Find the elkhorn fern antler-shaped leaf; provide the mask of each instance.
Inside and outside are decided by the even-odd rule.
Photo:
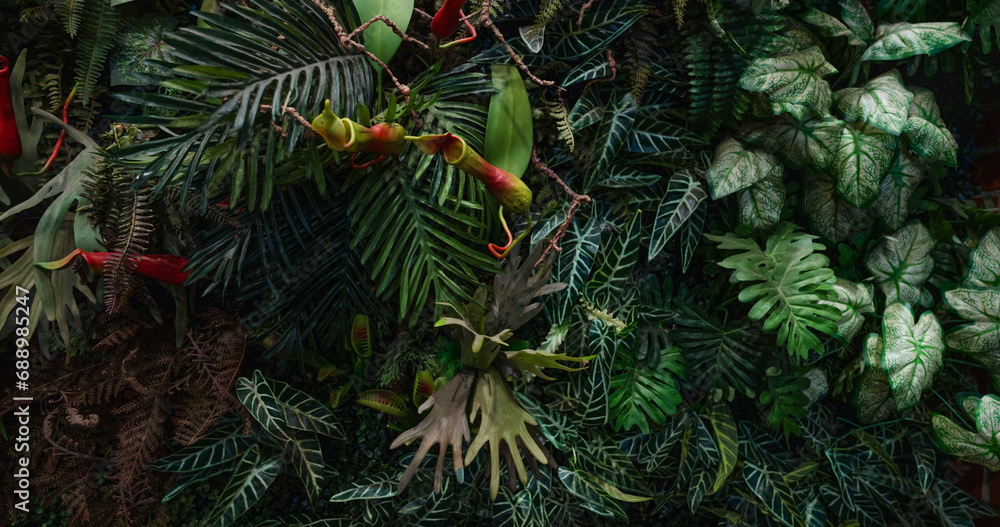
[[[404,490],[420,466],[422,461],[433,445],[440,443],[434,482],[434,492],[440,491],[444,460],[448,445],[452,447],[454,469],[458,471],[464,467],[462,452],[463,441],[470,438],[469,426],[465,412],[475,375],[473,370],[468,368],[455,377],[420,406],[418,411],[422,412],[433,406],[429,415],[413,428],[403,433],[393,441],[389,448],[394,449],[417,438],[424,438],[408,468],[400,479],[399,492]]]

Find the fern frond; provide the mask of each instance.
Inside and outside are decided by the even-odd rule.
[[[628,41],[628,47],[626,53],[626,62],[632,86],[632,93],[637,101],[641,101],[642,94],[648,82],[651,71],[651,60],[656,40],[656,28],[652,20],[648,16],[640,19],[631,31],[631,37]]]
[[[84,10],[87,0],[64,0],[60,13],[64,28],[67,33],[72,39],[76,37],[84,17]]]
[[[87,14],[79,24],[79,35],[76,71],[76,80],[82,101],[90,101],[102,70],[119,25],[118,9],[114,4],[113,0],[96,0],[98,4],[87,10]]]

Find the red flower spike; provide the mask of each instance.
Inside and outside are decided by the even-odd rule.
[[[467,0],[445,0],[443,5],[433,18],[431,24],[432,31],[438,38],[443,39],[448,38],[457,31],[460,21],[463,17],[462,10]]]
[[[0,56],[0,162],[11,163],[21,156],[22,149],[14,113],[14,109],[10,84],[10,66],[7,58]]]
[[[183,267],[187,265],[188,259],[174,255],[142,255],[133,273],[152,278],[165,283],[175,285],[183,285],[191,272],[182,272]],[[95,252],[90,252],[80,249],[76,249],[67,256],[57,261],[35,263],[38,267],[50,270],[56,270],[63,269],[71,265],[76,256],[82,256],[88,267],[92,276],[101,275],[104,271],[107,260],[117,253]]]

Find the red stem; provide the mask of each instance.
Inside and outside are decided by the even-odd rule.
[[[51,155],[41,170],[41,173],[47,172],[55,160],[60,150],[66,134],[66,130],[62,129],[56,144]],[[68,124],[68,110],[70,103],[76,92],[76,87],[74,86],[67,98],[63,108],[62,118],[64,123]]]

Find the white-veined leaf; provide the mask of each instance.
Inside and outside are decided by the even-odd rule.
[[[882,367],[882,363],[884,352],[884,341],[878,334],[872,333],[867,336],[864,347],[864,354],[865,368],[855,388],[853,402],[861,422],[867,424],[883,421],[889,418],[896,410],[896,404],[887,374]]]
[[[967,409],[973,409],[970,413],[975,421],[976,432],[970,431],[939,414],[931,414],[932,434],[937,444],[944,453],[955,456],[965,461],[980,464],[994,471],[1000,470],[1000,418],[1000,398],[991,394],[980,398],[970,395],[966,395],[960,398],[960,405]]]
[[[768,230],[776,225],[780,218],[786,195],[786,189],[780,178],[774,177],[768,177],[755,183],[738,194],[739,222],[748,225],[758,231]]]
[[[904,88],[900,73],[895,69],[868,81],[863,87],[840,89],[833,95],[838,110],[846,121],[861,121],[894,135],[900,135],[907,120],[908,114],[914,94]]]
[[[778,156],[789,168],[800,169],[808,167],[818,171],[826,170],[833,160],[842,138],[843,121],[835,119],[799,121],[786,114],[765,122],[748,121],[740,128],[740,137],[750,143]]]
[[[583,192],[587,194],[604,177],[618,152],[627,141],[635,118],[636,108],[636,100],[629,91],[623,95],[613,97],[613,103],[606,108],[601,125],[598,130],[597,135],[598,140],[595,144],[595,155],[586,173],[583,186]]]
[[[774,156],[765,152],[745,149],[737,139],[725,139],[717,148],[710,168],[706,174],[711,194],[714,199],[719,199],[730,194],[747,188],[755,183],[768,177],[776,177],[780,179],[783,174],[783,166]]]
[[[905,226],[891,236],[887,236],[866,258],[866,265],[879,287],[887,297],[887,305],[899,302],[914,305],[918,304],[921,296],[920,289],[932,271],[934,262],[930,256],[934,243],[929,230],[921,223],[917,222]]]
[[[908,85],[907,89],[914,94],[908,113],[907,119],[902,131],[902,137],[907,141],[911,148],[921,156],[932,161],[938,161],[950,166],[957,166],[957,158],[958,144],[942,119],[932,91],[927,89]]]
[[[942,354],[943,350],[942,329],[933,312],[925,312],[915,324],[913,314],[905,304],[893,303],[886,308],[883,317],[883,366],[889,379],[897,406],[901,410],[905,410],[918,404],[922,392],[931,386],[934,374],[940,369],[943,363]]]
[[[840,4],[842,8],[841,18],[857,39],[865,43],[871,42],[874,37],[874,25],[868,12],[859,0],[840,0]]]
[[[946,339],[948,347],[964,353],[979,354],[1000,352],[1000,286],[991,288],[960,288],[947,291],[944,295],[947,305],[964,319],[972,322],[948,332]]]
[[[833,173],[837,180],[837,193],[855,207],[866,208],[876,197],[882,180],[891,168],[898,149],[898,139],[892,135],[872,127],[862,125],[858,127],[848,126],[843,128],[841,140],[836,151],[834,160],[831,167]]]
[[[954,22],[929,22],[913,24],[906,22],[894,23],[886,23],[880,24],[875,34],[875,40],[862,55],[861,60],[866,61],[875,61],[896,60],[922,54],[932,55],[965,41],[971,41],[970,37],[963,32],[959,24]]]
[[[843,340],[848,342],[854,337],[864,324],[866,314],[871,314],[875,313],[874,298],[874,289],[872,285],[867,283],[856,283],[839,277],[832,286],[832,290],[835,296],[828,300],[821,300],[822,303],[834,306],[841,312],[842,316],[837,322],[838,329],[837,336]]]
[[[773,108],[776,115],[786,110],[799,120],[805,120],[810,110],[820,115],[828,115],[831,101],[831,88],[823,77],[836,73],[837,69],[827,62],[821,50],[816,46],[804,50],[785,54],[776,57],[756,59],[746,68],[738,84],[741,88],[751,91],[765,93],[772,102],[779,103]]]
[[[864,215],[863,211],[852,205],[838,195],[836,191],[836,182],[831,174],[823,171],[815,172],[810,170],[805,174],[804,189],[804,209],[812,221],[813,229],[824,237],[834,242],[839,242],[847,238],[852,228]]]
[[[911,197],[925,177],[927,170],[920,160],[903,151],[897,157],[887,177],[883,179],[878,196],[872,207],[876,211],[883,222],[890,228],[895,230],[900,228],[905,222],[908,216],[908,205]]]
[[[970,254],[968,269],[968,273],[964,281],[964,285],[992,287],[1000,286],[1000,227],[993,227],[986,235],[982,237],[977,246]]]
[[[683,170],[675,173],[668,182],[667,190],[659,205],[653,225],[648,256],[650,260],[656,257],[669,241],[697,209],[700,204],[707,199],[707,195],[700,181],[688,171]]]

